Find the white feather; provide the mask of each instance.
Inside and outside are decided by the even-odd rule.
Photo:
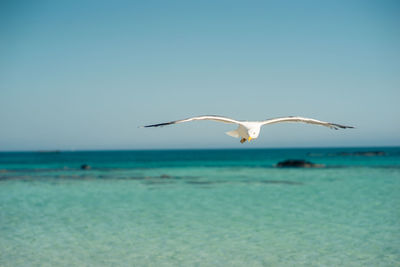
[[[234,131],[229,131],[225,133],[230,136],[235,138],[239,138],[240,136],[237,130],[232,130]]]

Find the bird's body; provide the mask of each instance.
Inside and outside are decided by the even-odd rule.
[[[269,124],[284,122],[300,122],[319,125],[325,126],[336,130],[340,128],[353,128],[355,127],[320,121],[318,120],[296,116],[292,116],[277,118],[270,119],[262,121],[240,121],[225,117],[213,115],[206,115],[202,116],[198,116],[180,120],[163,123],[156,124],[144,126],[142,127],[158,127],[175,124],[192,121],[199,120],[210,120],[227,123],[237,124],[238,128],[235,130],[227,132],[227,134],[233,137],[237,138],[241,138],[240,142],[243,143],[248,140],[249,141],[258,137],[262,126]]]

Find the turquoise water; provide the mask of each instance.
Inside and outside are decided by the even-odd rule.
[[[72,152],[50,153],[0,153],[0,266],[242,266],[400,266],[400,148],[328,149],[203,150]],[[325,164],[325,168],[285,169],[273,167],[278,162],[286,159],[304,159],[320,164]],[[352,152],[383,150],[385,155],[366,156]],[[80,170],[82,164],[90,164],[91,170]]]

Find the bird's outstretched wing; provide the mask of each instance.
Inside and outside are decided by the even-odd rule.
[[[283,122],[300,122],[325,126],[330,128],[333,129],[337,130],[340,128],[344,129],[347,128],[355,128],[351,126],[347,126],[333,123],[325,122],[314,119],[301,117],[295,116],[289,116],[287,117],[276,118],[265,120],[260,122],[262,126],[268,124],[278,123]]]
[[[227,123],[232,123],[239,124],[242,122],[229,118],[220,116],[212,115],[202,115],[204,116],[199,116],[188,118],[181,120],[179,120],[168,122],[156,124],[143,126],[141,127],[157,127],[175,124],[192,121],[199,120],[209,120]]]

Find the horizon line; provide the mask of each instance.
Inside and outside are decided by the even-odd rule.
[[[400,147],[400,145],[381,145],[383,146],[376,145],[371,146],[319,146],[311,147],[307,146],[301,147],[251,147],[239,148],[235,147],[213,148],[154,148],[132,149],[129,148],[125,149],[52,149],[18,150],[0,150],[0,153],[62,153],[85,152],[110,152],[147,151],[176,151],[199,150],[269,150],[302,149],[338,149],[342,148],[347,149],[355,148],[353,149],[362,148],[395,148]]]

